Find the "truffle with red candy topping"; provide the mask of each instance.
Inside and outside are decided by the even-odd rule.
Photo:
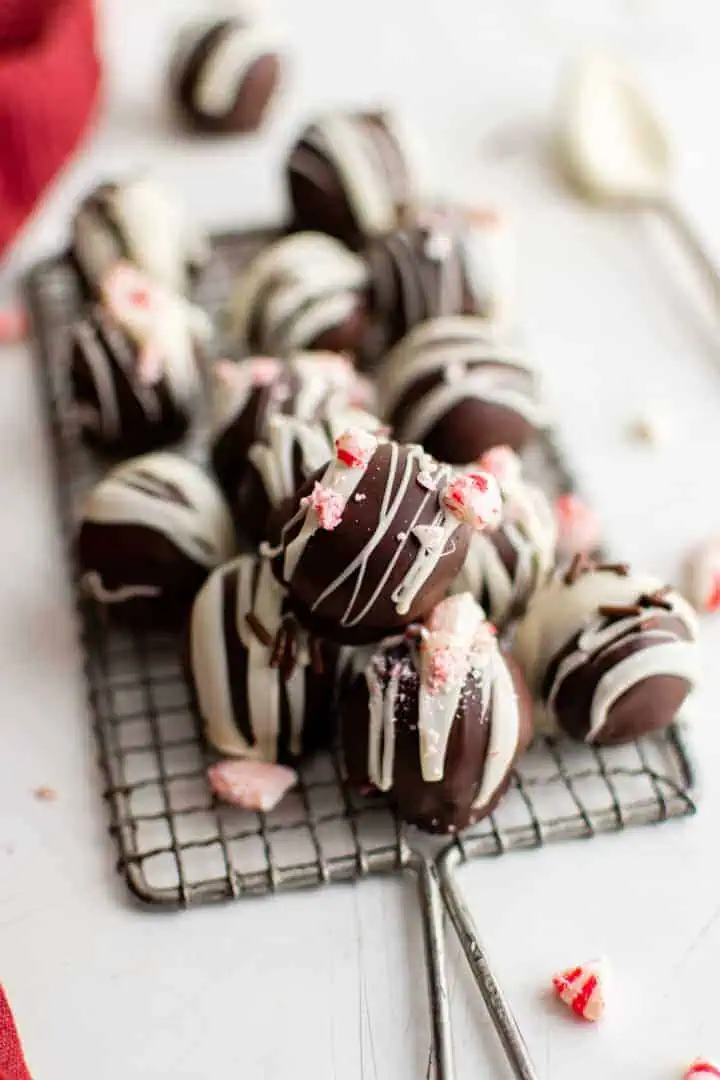
[[[238,526],[255,544],[267,539],[269,514],[333,457],[335,438],[352,424],[380,434],[383,429],[381,422],[361,406],[372,401],[373,391],[345,357],[337,354],[307,353],[286,362],[258,356],[236,364],[225,361],[216,364],[212,427],[212,463],[234,512]]]
[[[494,477],[480,473],[471,477],[458,477],[449,466],[439,464],[419,447],[381,441],[373,434],[356,427],[337,438],[335,457],[282,506],[271,527],[280,538],[272,553],[275,573],[288,589],[297,615],[310,629],[347,644],[378,640],[426,614],[446,594],[463,561],[473,531],[498,524],[502,500]]]
[[[192,423],[202,395],[201,367],[211,329],[204,313],[153,281],[127,262],[117,263],[104,280],[101,290],[104,301],[72,326],[70,338],[69,375],[74,417],[87,441],[113,454],[129,456],[159,447],[180,438]]]
[[[156,282],[177,293],[186,293],[209,257],[207,238],[190,216],[186,207],[176,193],[149,177],[139,176],[120,182],[107,182],[100,185],[84,198],[77,209],[72,222],[71,255],[90,295],[98,296],[110,271],[121,261],[130,262]]]
[[[469,593],[442,600],[431,612],[424,626],[413,626],[405,633],[356,651],[343,676],[339,701],[342,753],[349,782],[360,791],[387,791],[403,819],[431,832],[454,832],[490,813],[505,790],[515,763],[530,741],[532,729],[532,705],[519,671],[502,657],[493,628]]]

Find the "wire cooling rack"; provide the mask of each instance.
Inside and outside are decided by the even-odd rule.
[[[390,872],[413,865],[413,835],[400,826],[383,798],[360,799],[344,786],[337,758],[326,754],[300,767],[300,785],[270,814],[251,814],[216,802],[205,778],[209,761],[183,672],[178,638],[168,634],[130,632],[106,622],[98,608],[81,597],[72,543],[78,502],[105,466],[84,447],[71,420],[66,372],[68,330],[82,303],[76,276],[66,255],[38,264],[26,281],[60,519],[77,606],[79,634],[111,832],[119,852],[118,867],[135,897],[154,905],[183,906],[358,879],[373,873]],[[539,740],[523,760],[506,797],[492,816],[451,841],[445,852],[446,863],[541,845],[548,842],[693,814],[692,770],[678,726],[663,734],[616,750],[588,748],[560,740]],[[199,287],[199,300],[217,314],[236,273],[268,237],[265,232],[217,237],[212,262]],[[556,491],[570,489],[573,481],[555,444],[549,439],[536,452]]]

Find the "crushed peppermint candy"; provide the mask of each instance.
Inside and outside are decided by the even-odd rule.
[[[151,278],[127,261],[121,260],[112,267],[105,277],[101,285],[101,290],[105,303],[120,322],[135,322],[139,315],[143,320],[151,317],[159,305],[162,290]]]
[[[247,362],[251,375],[253,385],[257,387],[264,387],[273,383],[279,376],[283,366],[280,361],[273,357],[259,356],[253,356]]]
[[[403,531],[401,531],[396,534],[396,539],[400,542],[404,542],[407,538],[407,532]]]
[[[701,1080],[701,1078],[715,1077],[720,1079],[720,1068],[714,1065],[707,1059],[698,1058],[692,1062],[683,1076],[683,1080]]]
[[[489,472],[495,477],[502,488],[516,485],[521,480],[522,466],[519,455],[508,446],[497,446],[485,452],[479,460],[478,464],[482,470]]]
[[[377,438],[369,432],[357,427],[353,427],[344,432],[335,440],[336,459],[349,468],[366,468],[379,444]]]
[[[363,493],[356,493],[353,497],[353,501],[357,503],[361,503],[367,500],[367,495]]]
[[[208,767],[208,779],[213,792],[219,799],[232,805],[251,811],[269,812],[275,808],[290,789],[298,783],[298,774],[292,769],[282,765],[239,759],[227,759]]]
[[[442,496],[445,507],[464,523],[479,531],[488,528],[494,528],[499,525],[502,514],[502,498],[497,480],[489,473],[474,472],[461,475],[452,480],[445,489]]]
[[[22,341],[28,336],[29,328],[29,321],[27,312],[22,306],[18,305],[0,309],[0,344],[12,344]]]
[[[555,992],[559,999],[578,1016],[587,1021],[595,1022],[601,1019],[605,1010],[605,989],[608,978],[608,965],[604,959],[587,963],[554,976],[552,981]]]
[[[425,668],[427,688],[430,694],[438,693],[452,681],[458,670],[462,667],[464,660],[464,655],[459,649],[446,645],[436,648],[429,648],[427,652],[427,659]]]
[[[321,528],[328,531],[332,531],[340,524],[345,506],[345,502],[340,494],[331,488],[323,487],[319,482],[315,482],[311,495],[302,500],[303,505],[310,507],[315,513]]]
[[[589,553],[598,546],[600,539],[600,528],[598,520],[592,508],[574,493],[567,493],[557,497],[554,503],[554,510],[558,531],[557,545],[559,554],[566,556]]]
[[[698,612],[712,613],[720,610],[720,536],[716,535],[709,538],[694,548],[686,558],[683,573],[683,593]]]

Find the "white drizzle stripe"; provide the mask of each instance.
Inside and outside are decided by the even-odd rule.
[[[310,658],[306,637],[300,638],[296,666],[287,680],[269,664],[272,648],[259,641],[247,622],[246,616],[251,610],[274,639],[282,623],[283,592],[266,563],[244,554],[216,571],[209,579],[196,599],[191,618],[191,660],[194,683],[209,742],[223,753],[273,763],[279,757],[282,699],[285,694],[290,719],[289,750],[294,756],[301,753],[306,712],[306,675]],[[239,648],[246,649],[246,680],[244,694],[255,745],[249,746],[236,721],[231,690],[233,657]],[[223,585],[229,575],[235,575],[237,594],[235,625],[236,639],[227,639],[224,618]]]
[[[556,656],[564,650],[572,639],[586,629],[591,633],[597,624],[598,608],[608,604],[633,605],[641,595],[651,595],[663,587],[662,581],[652,576],[632,574],[621,576],[610,571],[597,570],[592,572],[581,574],[574,583],[568,585],[560,574],[549,581],[536,594],[518,628],[514,644],[514,654],[522,668],[532,692],[538,696],[547,668]],[[697,638],[697,619],[690,605],[674,591],[663,597],[672,607],[672,614],[683,622],[691,639]]]
[[[283,569],[284,579],[287,582],[291,581],[304,552],[311,539],[320,526],[318,515],[309,504],[301,510],[282,530],[285,535],[298,520],[303,522],[298,535],[285,546]],[[319,482],[321,487],[332,490],[346,505],[365,475],[367,466],[348,467],[334,459],[329,465]]]
[[[497,647],[493,655],[493,667],[491,729],[481,784],[473,804],[473,809],[480,810],[486,807],[494,797],[504,781],[513,764],[519,748],[520,732],[520,717],[518,700],[511,674]]]
[[[397,209],[392,188],[385,172],[374,157],[371,137],[366,133],[363,119],[356,115],[337,114],[326,117],[303,135],[305,143],[327,157],[341,178],[343,187],[348,195],[353,214],[364,235],[379,235],[389,231],[394,227],[397,217]],[[296,155],[292,155],[291,168],[296,166]]]
[[[204,61],[196,79],[193,96],[195,105],[198,111],[212,117],[223,117],[230,113],[234,107],[243,82],[256,62],[265,56],[277,54],[279,44],[278,35],[272,27],[262,24],[251,25],[233,24],[216,44]]]
[[[217,487],[198,466],[178,456],[165,453],[156,453],[134,459],[114,469],[91,491],[84,504],[81,516],[83,522],[100,524],[135,525],[157,531],[199,566],[213,567],[231,557],[235,547],[234,529],[229,512]],[[137,477],[139,484],[146,484],[147,474],[176,487],[182,492],[190,506],[181,505],[162,496],[161,489],[156,496],[131,485]]]
[[[202,265],[208,257],[207,240],[192,220],[180,199],[170,190],[150,179],[143,177],[116,186],[108,195],[108,209],[125,240],[132,261],[152,278],[179,293],[185,292],[187,264]]]
[[[325,320],[338,318],[338,308],[327,306],[329,298],[342,296],[344,311],[350,299],[356,307],[358,292],[366,286],[368,272],[364,262],[332,238],[319,233],[305,232],[286,237],[274,243],[254,259],[239,278],[231,296],[228,308],[231,336],[247,351],[251,351],[250,333],[252,324],[259,317],[263,336],[267,342],[274,342],[280,327],[283,331],[279,342],[285,349],[290,341],[294,350],[308,344],[311,339],[301,340],[301,333],[292,325],[295,312],[302,316],[317,303],[318,309],[309,332],[318,330],[321,310]],[[265,306],[258,312],[258,304],[262,298]],[[335,324],[332,320],[324,329],[329,329]],[[259,343],[260,347],[269,349],[269,344]]]
[[[503,488],[505,520],[499,529],[491,533],[473,533],[465,563],[452,588],[453,593],[469,591],[479,600],[485,592],[488,599],[486,614],[495,625],[502,628],[509,618],[522,612],[553,569],[557,536],[556,521],[548,500],[540,489],[520,479],[508,489]],[[494,540],[494,536],[503,536],[513,551],[515,566],[511,574],[502,559]]]
[[[387,686],[384,690],[382,683],[371,661],[366,671],[369,697],[368,768],[369,779],[381,791],[386,792],[390,790],[393,784],[396,733],[395,732],[395,709],[400,681],[402,674],[402,662],[397,663],[391,670]]]
[[[196,598],[191,614],[190,629],[190,664],[199,710],[203,720],[208,741],[222,754],[252,758],[257,756],[247,742],[235,722],[230,685],[229,662],[229,646],[225,639],[223,619],[223,590],[225,578],[232,573],[237,573],[239,578],[252,571],[252,559],[248,556],[242,556],[212,573]]]
[[[534,373],[521,351],[503,341],[497,331],[487,321],[475,316],[449,315],[430,320],[413,329],[387,356],[378,373],[379,392],[388,414],[395,409],[408,390],[420,376],[428,375],[454,364],[471,366],[486,363],[502,368],[519,369],[518,375],[525,373],[526,378],[534,381]]]
[[[396,437],[404,441],[421,442],[443,416],[462,401],[473,398],[516,413],[521,416],[534,427],[540,426],[544,418],[544,413],[528,392],[524,373],[508,369],[507,373],[494,370],[487,371],[473,367],[473,361],[469,361],[467,370],[458,376],[452,375],[427,392],[395,426]],[[417,380],[421,378],[421,365],[418,365]]]
[[[633,686],[657,674],[683,679],[694,687],[699,675],[699,660],[694,643],[675,641],[662,644],[654,645],[630,655],[611,667],[600,680],[594,692],[590,714],[590,726],[585,740],[590,743],[596,739],[606,724],[611,707]]]
[[[105,604],[123,603],[129,600],[141,598],[153,598],[159,596],[162,591],[159,587],[147,585],[125,585],[114,588],[107,588],[103,583],[101,575],[96,571],[88,571],[83,574],[81,581],[83,589],[99,602]]]
[[[489,698],[483,683],[492,680],[494,673],[492,662],[495,644],[488,640],[486,649],[481,652],[474,648],[475,639],[485,620],[484,613],[467,593],[450,601],[458,608],[451,628],[436,631],[430,630],[422,646],[420,660],[420,682],[418,708],[418,731],[420,750],[421,775],[426,782],[438,782],[443,780],[448,743],[463,692],[471,675],[476,685],[471,688],[472,693],[482,693],[485,704],[480,713],[485,718]],[[442,647],[451,650],[453,660],[448,678],[439,686],[433,682],[431,669],[433,655]]]
[[[80,350],[94,385],[98,403],[102,434],[108,439],[116,439],[120,432],[120,420],[118,400],[115,384],[110,367],[110,362],[90,324],[84,322],[76,324],[73,330],[76,345]]]
[[[247,457],[259,474],[271,505],[276,507],[287,497],[293,494],[297,487],[294,466],[295,449],[299,448],[305,478],[325,465],[333,455],[334,449],[320,426],[311,426],[290,416],[279,415],[271,418],[266,435],[267,441],[252,444]]]

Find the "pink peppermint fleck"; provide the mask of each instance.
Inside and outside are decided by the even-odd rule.
[[[288,791],[298,783],[297,773],[293,769],[280,765],[240,759],[227,759],[210,766],[207,773],[209,782],[214,794],[223,801],[246,810],[268,812],[275,808]]]
[[[320,483],[316,482],[312,493],[309,497],[309,504],[317,516],[320,527],[328,531],[332,531],[340,524],[345,506],[344,500],[337,492],[330,488],[323,487]]]

